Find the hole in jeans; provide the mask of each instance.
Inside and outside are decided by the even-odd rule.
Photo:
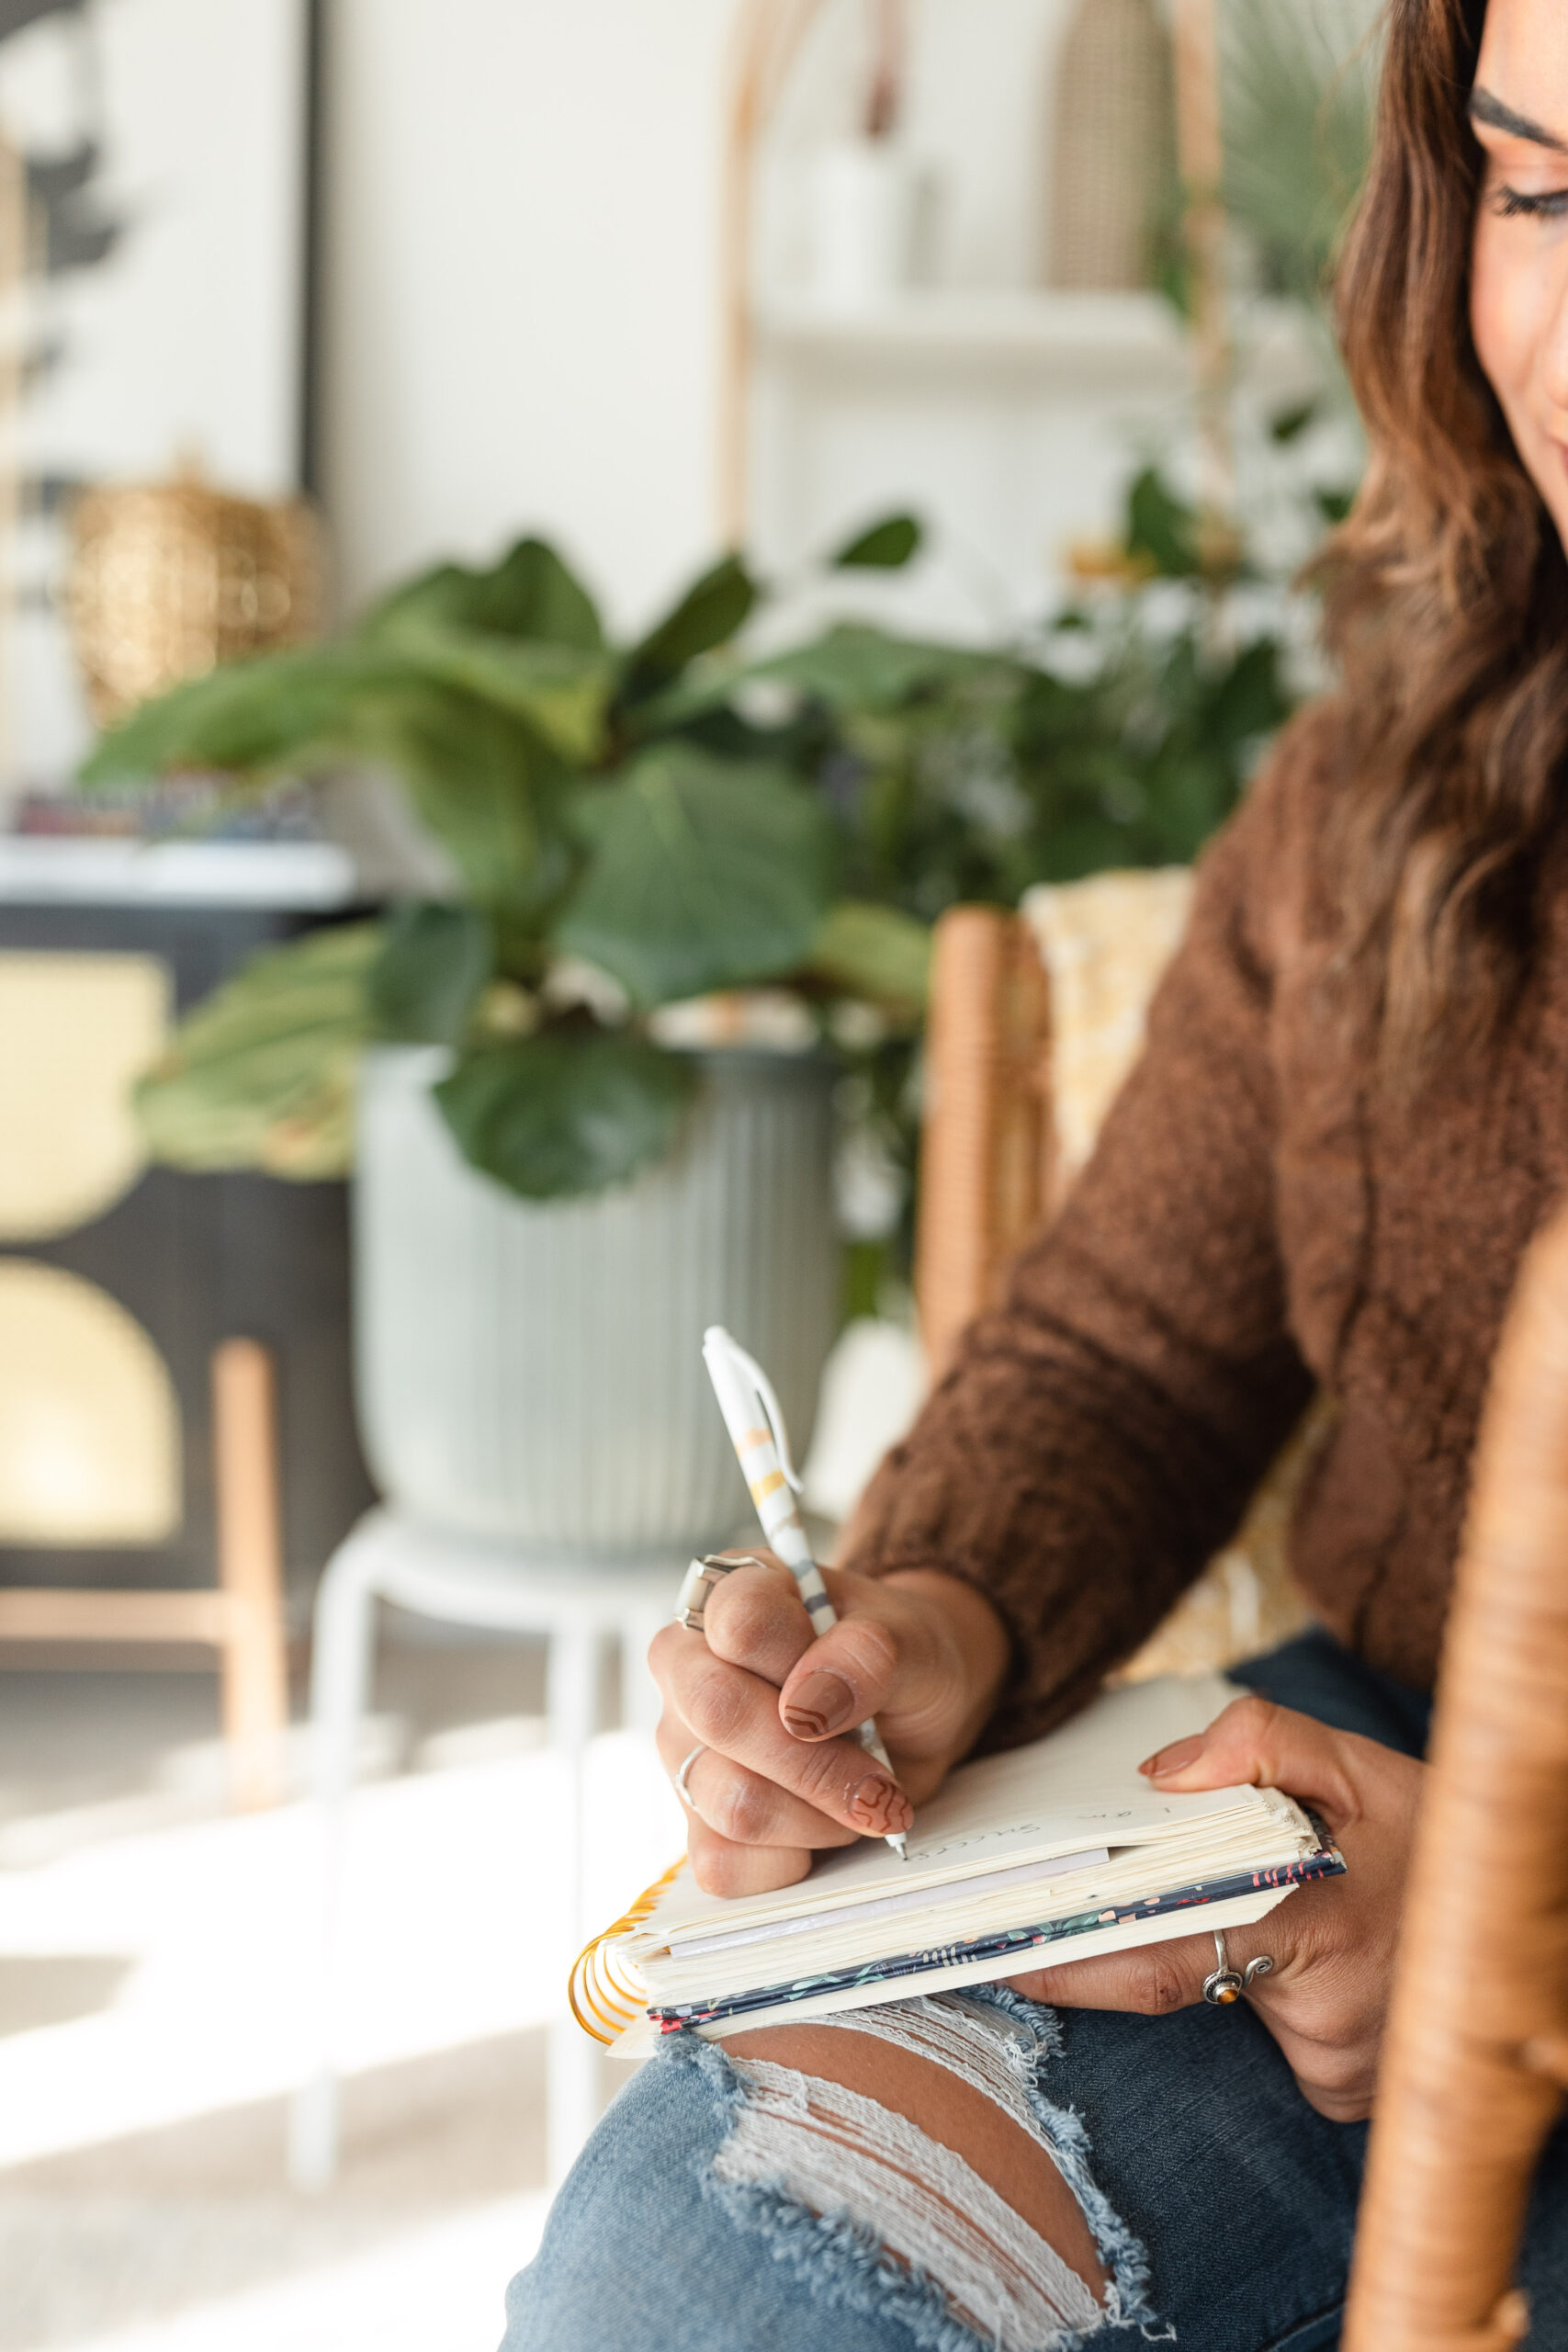
[[[1031,2097],[1037,2038],[988,2002],[942,1996],[737,2037],[726,2049],[741,2091],[732,2130],[714,2162],[715,2183],[736,2193],[779,2191],[817,2215],[844,2222],[942,2297],[958,2329],[1002,2352],[1037,2352],[1091,2333],[1120,2309],[1074,2189],[1064,2177]],[[920,2331],[920,2342],[959,2341]]]

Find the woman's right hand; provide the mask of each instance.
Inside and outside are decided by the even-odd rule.
[[[913,1811],[968,1751],[992,1711],[1008,1666],[1009,1639],[992,1605],[973,1588],[937,1570],[909,1569],[878,1579],[829,1568],[822,1573],[840,1622],[818,1641],[788,1568],[766,1554],[766,1565],[739,1567],[709,1591],[700,1634],[671,1623],[654,1638],[649,1658],[665,1702],[657,1744],[671,1779],[694,1747],[703,1749],[686,1775],[693,1871],[704,1891],[722,1897],[758,1893],[795,1883],[808,1872],[814,1851],[908,1827]],[[852,1735],[874,1715],[898,1778],[893,1782]]]

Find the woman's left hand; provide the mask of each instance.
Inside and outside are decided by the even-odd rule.
[[[1206,1731],[1162,1750],[1141,1768],[1161,1791],[1190,1792],[1247,1783],[1279,1788],[1309,1805],[1325,1821],[1347,1861],[1348,1875],[1304,1883],[1254,1927],[1225,1931],[1230,1965],[1240,1972],[1259,1952],[1272,1958],[1272,1972],[1256,1978],[1246,1995],[1278,2043],[1311,2106],[1333,2120],[1361,2120],[1371,2110],[1407,1867],[1425,1766],[1364,1737],[1330,1729],[1306,1715],[1248,1696],[1227,1707]],[[1044,2004],[1162,2014],[1196,2002],[1215,1963],[1213,1932],[1038,1971],[1009,1980],[1020,1992]]]

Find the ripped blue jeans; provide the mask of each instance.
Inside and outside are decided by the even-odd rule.
[[[854,2096],[682,2036],[635,2075],[609,2109],[556,2201],[538,2257],[511,2286],[504,2352],[1067,2352],[1092,2340],[1096,2352],[1167,2340],[1206,2352],[1314,2352],[1337,2344],[1366,2128],[1328,2122],[1306,2105],[1271,2038],[1250,2009],[1190,2008],[1156,2018],[1098,2012],[1055,2013],[996,1987],[945,2001],[899,2003],[879,2012],[889,2037],[967,2074],[1049,2153],[1085,2215],[1109,2284],[1099,2301],[953,2157],[915,2131],[916,2148],[875,2140],[893,2188],[934,2166],[927,2210],[862,2195],[841,2162],[798,2154],[859,2144]],[[1422,1752],[1427,1704],[1314,1632],[1233,1673],[1272,1698],[1409,1753]],[[1568,2352],[1568,2129],[1554,2135],[1538,2180],[1522,2268],[1532,2312],[1531,2346]]]

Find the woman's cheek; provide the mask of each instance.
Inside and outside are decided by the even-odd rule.
[[[1498,234],[1499,224],[1483,209],[1473,241],[1471,299],[1472,331],[1480,363],[1513,425],[1529,379],[1529,355],[1533,341],[1530,314],[1533,305],[1528,273],[1511,266],[1507,240]]]
[[[1561,374],[1558,273],[1544,270],[1539,252],[1527,266],[1517,250],[1523,241],[1506,233],[1517,224],[1494,220],[1483,212],[1473,243],[1471,300],[1472,331],[1478,359],[1497,398],[1520,459],[1540,492],[1564,541],[1568,546],[1568,476],[1562,451],[1538,412],[1546,394],[1545,377]],[[1549,403],[1557,411],[1555,391]]]

